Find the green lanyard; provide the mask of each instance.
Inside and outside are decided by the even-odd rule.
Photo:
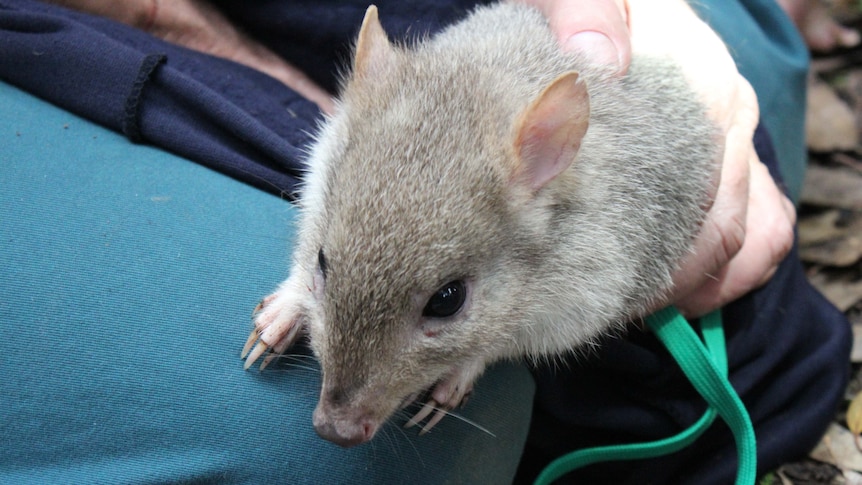
[[[711,425],[717,414],[724,419],[732,431],[736,442],[739,465],[735,485],[753,485],[756,478],[756,447],[754,431],[748,414],[739,397],[727,379],[727,355],[720,311],[716,311],[700,319],[703,343],[686,320],[674,307],[668,307],[647,317],[647,324],[672,355],[695,388],[710,405],[702,417],[687,429],[674,436],[653,442],[607,446],[579,450],[566,454],[549,464],[535,481],[535,485],[549,484],[569,472],[596,462],[650,458],[675,452],[691,444]]]

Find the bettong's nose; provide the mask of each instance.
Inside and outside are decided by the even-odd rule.
[[[319,404],[313,415],[313,423],[315,430],[320,437],[345,448],[350,447],[367,442],[373,437],[376,431],[376,426],[367,418],[361,416],[354,419],[350,416],[337,418],[333,417],[334,413],[327,411],[323,405]],[[337,413],[340,414],[350,414],[348,413]]]

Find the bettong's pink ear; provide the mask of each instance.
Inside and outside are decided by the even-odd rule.
[[[394,50],[388,38],[379,21],[376,6],[370,5],[367,10],[357,38],[353,67],[354,77],[360,79],[385,75],[394,58]]]
[[[589,124],[590,108],[587,87],[577,72],[571,71],[560,76],[544,89],[522,114],[516,123],[514,146],[518,159],[513,178],[514,183],[523,184],[533,192],[539,190],[570,166],[578,151]]]

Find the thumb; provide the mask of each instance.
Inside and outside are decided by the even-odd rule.
[[[627,8],[625,0],[521,0],[536,7],[547,17],[551,29],[565,51],[582,53],[588,61],[602,65],[614,66],[621,74],[627,70],[631,60],[631,46],[629,33]]]

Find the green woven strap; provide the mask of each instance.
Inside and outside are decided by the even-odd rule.
[[[713,423],[716,415],[720,415],[727,423],[733,432],[738,451],[739,463],[736,485],[748,485],[754,483],[756,476],[756,444],[752,424],[743,404],[727,379],[727,357],[720,311],[716,311],[700,319],[704,342],[702,343],[688,323],[674,307],[668,307],[648,317],[647,323],[674,358],[695,388],[710,405],[702,417],[691,426],[678,434],[665,439],[651,442],[590,448],[569,453],[550,463],[537,478],[536,485],[545,485],[574,470],[596,462],[650,458],[675,452],[691,444]]]

